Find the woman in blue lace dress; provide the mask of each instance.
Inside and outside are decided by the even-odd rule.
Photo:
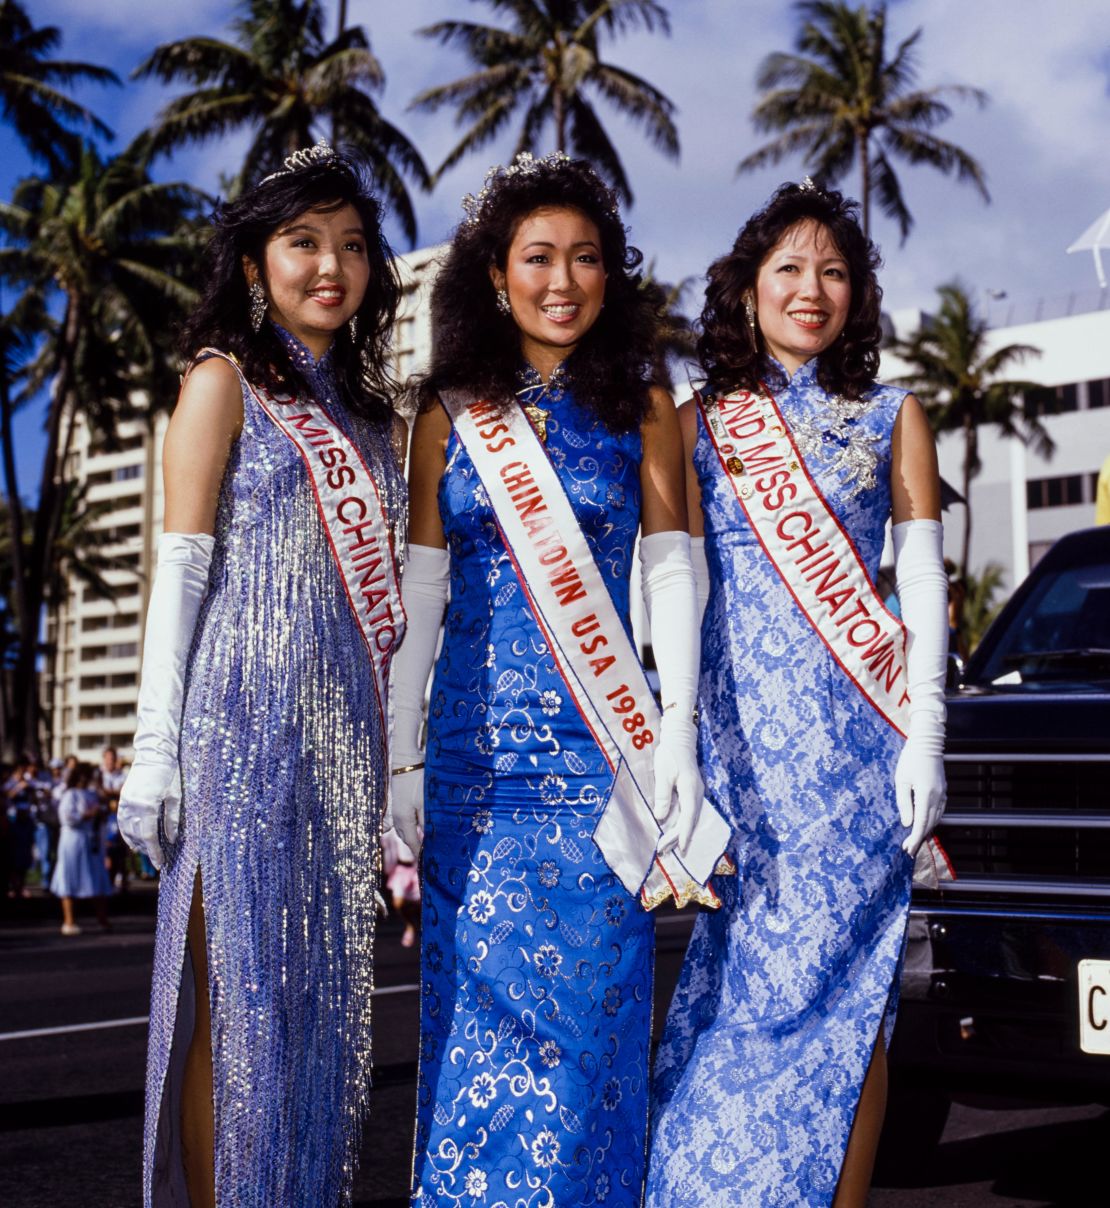
[[[708,599],[703,621],[699,748],[708,795],[732,820],[738,879],[722,883],[722,909],[698,918],[655,1068],[653,1137],[647,1202],[654,1208],[771,1208],[864,1205],[885,1102],[885,1044],[895,1009],[914,854],[944,803],[942,766],[945,581],[940,552],[939,493],[935,451],[921,407],[906,391],[875,383],[880,333],[876,251],[860,230],[850,202],[808,185],[784,187],[740,232],[733,251],[711,267],[699,352],[709,386],[680,412],[687,449],[690,514]],[[908,635],[909,721],[905,722],[896,622],[885,616],[872,586],[892,515],[901,608]],[[864,694],[865,671],[879,665],[896,687],[888,704],[879,695],[886,679]],[[867,651],[863,667],[848,663],[854,648]],[[894,636],[887,647],[874,639],[882,625]],[[794,445],[777,461],[776,441]],[[821,516],[831,537],[814,535]]]
[[[650,914],[612,871],[594,836],[613,784],[613,772],[576,705],[574,678],[597,673],[602,659],[587,623],[582,648],[562,670],[535,610],[537,585],[523,577],[492,501],[492,488],[448,414],[453,400],[491,400],[490,450],[503,446],[507,422],[532,423],[526,439],[540,441],[590,552],[622,640],[628,641],[630,578],[637,532],[644,533],[645,590],[659,620],[687,636],[659,655],[664,701],[675,700],[657,739],[656,786],[665,819],[678,781],[680,824],[700,805],[691,720],[696,663],[693,580],[689,564],[679,431],[670,397],[649,383],[655,316],[634,272],[640,254],[627,246],[613,196],[586,165],[557,155],[493,171],[458,231],[433,293],[438,348],[414,431],[411,459],[412,520],[403,591],[410,633],[397,664],[394,819],[410,847],[423,840],[421,1038],[413,1202],[440,1205],[640,1205],[645,1167],[654,930]],[[423,802],[416,730],[449,583],[450,601],[430,695]]]
[[[134,764],[120,795],[120,832],[161,867],[147,1079],[143,1200],[150,1205],[329,1208],[348,1198],[369,1088],[372,961],[379,842],[386,785],[384,670],[370,649],[386,650],[390,640],[367,595],[352,591],[351,568],[387,589],[391,539],[403,540],[407,507],[383,365],[399,290],[380,231],[378,206],[351,165],[322,145],[298,156],[217,214],[205,293],[181,340],[190,365],[165,441],[165,525],[147,623]],[[391,639],[401,637],[399,609]]]

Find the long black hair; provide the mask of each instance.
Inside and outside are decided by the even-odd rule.
[[[504,270],[510,245],[521,222],[538,209],[554,207],[575,209],[590,219],[600,232],[602,262],[607,273],[604,306],[598,318],[564,363],[578,402],[593,411],[612,431],[627,431],[639,426],[648,415],[658,312],[652,295],[641,287],[642,252],[628,244],[615,196],[585,161],[556,156],[524,161],[489,174],[481,194],[470,206],[473,215],[459,225],[434,284],[432,298],[434,349],[430,371],[416,383],[417,400],[426,407],[445,389],[461,389],[506,406],[519,386],[515,378],[521,362],[520,335],[512,317],[499,312],[489,270],[494,266]]]
[[[762,378],[775,376],[760,336],[752,332],[744,315],[744,295],[755,288],[759,267],[785,234],[797,224],[811,219],[824,227],[848,266],[851,294],[848,316],[843,331],[835,342],[818,356],[817,379],[825,390],[855,400],[873,386],[879,365],[881,288],[878,282],[879,252],[859,226],[858,205],[837,191],[790,183],[781,186],[763,209],[755,213],[741,229],[730,252],[713,263],[709,269],[705,303],[700,319],[701,333],[697,348],[702,371],[714,389],[741,387],[754,391]]]
[[[221,206],[212,217],[214,232],[206,250],[205,283],[201,301],[181,330],[178,349],[188,363],[206,345],[235,354],[248,379],[277,392],[308,388],[271,324],[265,323],[257,333],[250,327],[248,287],[242,264],[245,255],[263,270],[266,244],[272,235],[304,212],[332,213],[349,204],[358,212],[364,228],[369,275],[366,293],[356,313],[357,336],[346,323],[336,333],[332,353],[339,389],[347,408],[373,422],[386,422],[392,415],[392,395],[397,391],[388,364],[388,351],[401,290],[389,248],[381,232],[381,210],[360,169],[346,156],[334,155],[262,181],[233,201]]]

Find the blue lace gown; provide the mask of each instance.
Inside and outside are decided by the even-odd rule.
[[[207,937],[214,1087],[216,1196],[220,1208],[332,1208],[347,1197],[369,1089],[372,962],[381,811],[384,798],[383,744],[368,654],[333,560],[303,460],[245,389],[243,431],[232,449],[219,496],[210,580],[189,659],[180,744],[183,796],[179,839],[161,875],[150,1024],[144,1157],[144,1205],[185,1207],[179,1132],[182,1059],[193,1028],[193,980],[185,933],[195,878],[201,877]],[[348,416],[337,397],[329,355],[316,364],[307,349],[278,329],[316,396],[359,448],[376,480],[395,542],[404,542],[408,499],[387,430]]]
[[[422,1011],[413,1201],[421,1205],[553,1208],[640,1205],[645,1165],[654,929],[652,920],[609,871],[590,836],[610,791],[611,774],[564,686],[525,600],[472,462],[452,432],[438,499],[451,557],[451,596],[442,651],[433,678],[426,760],[426,831],[423,860]],[[551,410],[546,446],[621,615],[628,617],[630,567],[640,516],[640,435],[612,433],[557,389],[541,403]]]
[[[853,686],[799,611],[744,518],[699,417],[695,464],[702,495],[711,591],[702,630],[700,755],[708,795],[736,827],[731,850],[740,876],[720,880],[721,910],[698,917],[657,1057],[653,1090],[653,1135],[647,1203],[654,1208],[777,1208],[831,1204],[869,1060],[881,1027],[893,1017],[912,872],[894,795],[893,775],[902,740]],[[890,507],[890,436],[905,391],[880,386],[858,404],[835,403],[819,388],[811,361],[775,393],[818,485],[850,536],[872,578],[877,573]]]

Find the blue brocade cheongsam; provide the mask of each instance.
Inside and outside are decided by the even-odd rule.
[[[653,1089],[653,1134],[647,1202],[654,1208],[778,1208],[831,1205],[870,1056],[885,1023],[892,1023],[912,872],[895,799],[893,773],[903,741],[845,675],[793,601],[744,517],[699,416],[695,461],[704,514],[710,589],[702,636],[700,756],[708,795],[736,828],[731,849],[740,876],[720,880],[721,910],[698,918],[658,1054]],[[905,391],[879,385],[857,404],[833,400],[818,386],[812,361],[774,393],[822,492],[875,580],[890,512],[890,441]]]
[[[419,1205],[555,1208],[584,1205],[636,1206],[641,1203],[645,1164],[654,928],[652,920],[609,870],[590,836],[608,797],[612,774],[565,688],[524,596],[473,463],[452,432],[438,499],[451,559],[451,601],[431,695],[426,775],[426,827],[423,861],[422,1003],[414,1198]],[[640,434],[614,434],[557,388],[541,404],[551,410],[546,446],[619,612],[628,622],[630,569],[640,517]]]
[[[298,451],[244,387],[242,431],[233,445],[219,495],[209,583],[189,657],[180,742],[183,794],[179,835],[160,877],[147,1073],[144,1185],[145,1208],[188,1208],[179,1148],[182,1060],[192,1033],[194,990],[185,932],[197,877],[202,889],[207,942],[214,1102],[216,1203],[221,1208],[324,1208],[347,1202],[369,1093],[375,894],[385,779],[383,738],[368,652],[331,553],[306,467]],[[395,549],[407,526],[407,491],[391,445],[391,429],[348,415],[338,397],[330,354],[316,363],[307,349],[281,328],[276,329],[314,394],[361,452],[376,481]]]

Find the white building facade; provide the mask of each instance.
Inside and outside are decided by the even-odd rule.
[[[84,485],[86,506],[104,509],[89,526],[109,538],[97,551],[114,562],[103,577],[118,590],[115,599],[100,598],[71,574],[65,596],[47,618],[48,658],[43,688],[50,729],[50,755],[61,759],[71,754],[96,763],[104,746],[115,746],[124,758],[130,758],[134,728],[143,626],[155,558],[155,543],[163,521],[161,450],[168,419],[164,411],[149,418],[120,423],[116,444],[111,448],[82,419],[76,423],[66,467],[66,479]]]
[[[988,352],[1010,344],[1030,345],[1041,352],[1008,370],[1008,376],[1039,382],[1054,398],[1055,413],[1044,414],[1041,421],[1056,447],[1047,457],[1016,440],[1003,438],[996,424],[979,430],[979,455],[983,467],[971,485],[972,523],[970,569],[977,574],[990,562],[1002,568],[1004,593],[1011,592],[1048,548],[1062,535],[1094,524],[1095,485],[1100,467],[1110,454],[1110,295],[1097,299],[1102,308],[991,329]],[[962,489],[964,443],[958,433],[947,433],[941,436],[938,445],[941,475],[957,490]],[[945,553],[955,561],[961,557],[964,511],[958,504],[945,513]],[[908,337],[926,317],[917,312],[895,312],[890,316],[898,337]],[[880,376],[889,382],[905,374],[908,367],[889,351],[884,351]]]

